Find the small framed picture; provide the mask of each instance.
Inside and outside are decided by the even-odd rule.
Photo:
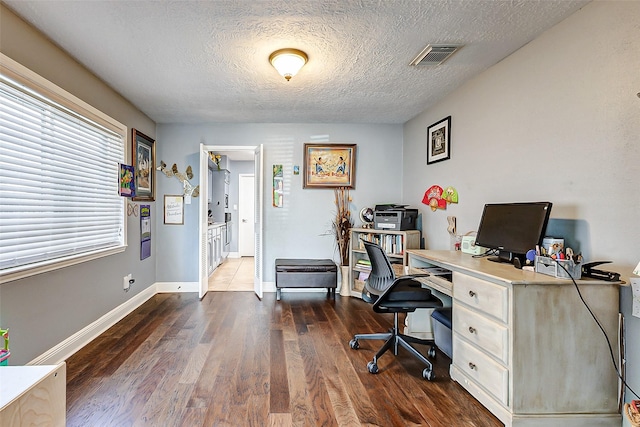
[[[173,225],[184,225],[184,220],[183,216],[184,212],[184,200],[182,195],[164,195],[164,224]]]
[[[129,165],[121,164],[120,165],[119,190],[119,194],[124,197],[135,197],[135,190],[134,167]]]
[[[155,140],[132,128],[132,164],[134,168],[135,178],[135,185],[136,193],[132,200],[139,201],[155,201]]]
[[[430,164],[445,160],[450,159],[451,129],[451,115],[427,127],[428,129],[427,164]]]

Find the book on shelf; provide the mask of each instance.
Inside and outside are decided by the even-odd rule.
[[[354,266],[354,270],[365,272],[370,272],[371,270],[371,264],[369,260],[367,259],[359,259]]]
[[[359,246],[357,247],[361,250],[365,249],[363,241],[367,241],[379,245],[386,254],[404,255],[404,242],[403,235],[397,234],[398,235],[390,234],[378,234],[364,233],[359,235],[358,240]]]

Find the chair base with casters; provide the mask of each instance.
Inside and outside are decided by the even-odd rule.
[[[398,348],[401,347],[408,351],[414,357],[426,365],[422,372],[422,377],[427,380],[432,381],[435,377],[431,361],[410,344],[417,344],[430,346],[426,356],[434,360],[436,356],[436,346],[434,340],[421,339],[400,333],[399,324],[399,312],[394,312],[394,324],[390,331],[385,333],[361,334],[356,334],[349,343],[350,349],[359,349],[360,345],[359,340],[385,340],[383,346],[377,351],[372,360],[367,365],[368,373],[375,374],[379,373],[378,363],[378,359],[389,350],[393,350],[394,355],[398,355]],[[414,310],[408,311],[403,310],[404,313],[416,311]]]
[[[362,295],[364,301],[373,303],[373,310],[378,313],[394,313],[394,325],[388,332],[369,334],[356,334],[349,344],[352,349],[359,349],[359,340],[386,340],[383,345],[367,365],[368,371],[373,374],[378,373],[378,359],[391,348],[394,355],[398,355],[398,348],[401,347],[427,366],[422,373],[424,379],[433,380],[435,376],[431,362],[425,356],[412,346],[412,344],[430,345],[427,356],[435,359],[436,347],[434,340],[421,339],[400,333],[399,318],[399,313],[410,313],[419,308],[438,308],[443,306],[442,301],[434,296],[428,288],[424,288],[416,278],[428,276],[428,274],[396,277],[389,260],[380,246],[367,241],[363,241],[368,257],[371,262],[372,270],[367,281]]]

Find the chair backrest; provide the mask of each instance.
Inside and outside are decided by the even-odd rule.
[[[380,295],[395,281],[395,273],[388,258],[383,250],[379,245],[363,240],[367,254],[371,263],[372,270],[365,284],[371,294]]]

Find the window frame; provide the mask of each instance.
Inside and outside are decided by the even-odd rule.
[[[0,74],[2,79],[6,79],[42,96],[78,115],[82,116],[107,128],[121,135],[123,139],[123,150],[120,162],[126,163],[128,142],[128,128],[124,125],[41,76],[27,68],[0,52]],[[30,264],[13,267],[0,271],[0,284],[24,278],[120,253],[125,251],[127,247],[127,219],[126,198],[122,196],[122,210],[123,237],[120,245],[107,248],[92,250],[55,259],[46,260]]]

